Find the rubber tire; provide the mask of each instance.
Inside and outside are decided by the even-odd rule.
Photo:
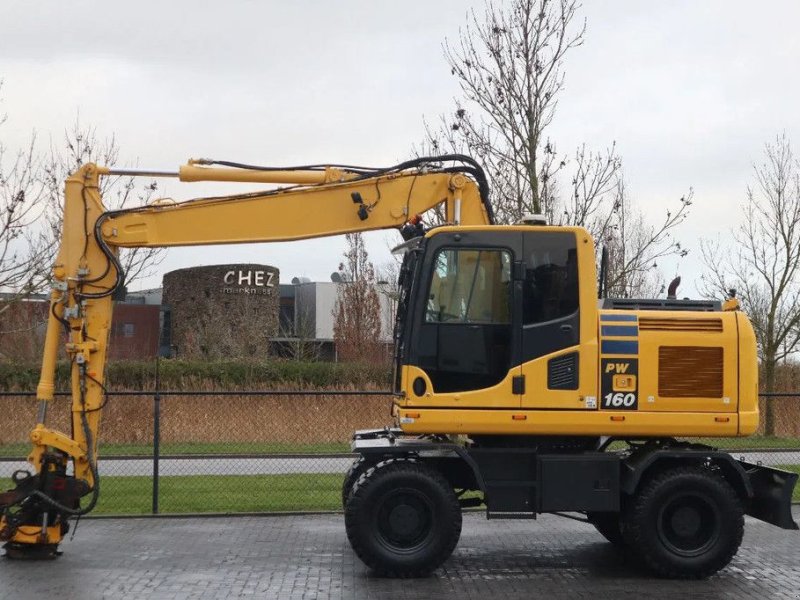
[[[605,539],[614,545],[620,547],[626,546],[621,530],[620,520],[621,516],[619,513],[607,512],[591,512],[587,514],[588,520]]]
[[[401,578],[426,576],[443,564],[451,555],[459,540],[462,526],[461,508],[453,489],[441,473],[421,463],[402,460],[380,463],[364,472],[351,491],[345,511],[345,522],[348,539],[357,556],[378,575]],[[430,531],[418,547],[411,550],[399,550],[391,548],[391,543],[385,539],[376,523],[382,503],[393,494],[409,489],[427,499],[432,513]]]
[[[709,577],[729,564],[741,544],[744,528],[743,508],[739,497],[733,488],[722,476],[705,468],[689,466],[669,469],[657,474],[642,486],[630,503],[624,514],[621,522],[623,538],[632,551],[651,571],[662,577],[674,579],[699,579]],[[710,547],[698,556],[683,556],[673,551],[663,542],[658,530],[659,511],[671,500],[688,490],[702,494],[712,507],[715,515],[719,515],[719,528],[716,539]]]
[[[348,469],[345,475],[342,486],[342,505],[343,509],[346,509],[346,505],[351,491],[355,484],[361,476],[368,468],[364,457],[360,457],[354,461]]]

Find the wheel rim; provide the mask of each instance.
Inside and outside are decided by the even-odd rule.
[[[395,553],[413,553],[425,545],[432,536],[434,508],[431,499],[419,490],[408,488],[394,489],[382,497],[376,505],[374,531],[380,543],[385,547]]]
[[[681,556],[692,557],[701,555],[714,545],[718,539],[721,531],[721,520],[715,504],[707,495],[698,493],[684,493],[671,497],[661,508],[658,515],[658,535],[662,543],[673,553]]]

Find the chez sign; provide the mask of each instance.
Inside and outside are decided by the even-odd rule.
[[[274,280],[275,272],[263,270],[228,270],[223,277],[223,282],[225,285],[222,290],[224,294],[268,294],[268,288],[274,288]]]

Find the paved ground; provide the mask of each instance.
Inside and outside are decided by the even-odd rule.
[[[372,576],[354,555],[347,542],[341,515],[273,517],[87,520],[81,523],[74,541],[63,544],[64,555],[55,561],[36,564],[0,560],[0,596],[3,600],[97,598],[232,598],[247,597],[275,599],[445,599],[586,598],[667,598],[677,600],[692,598],[800,598],[800,532],[786,532],[749,519],[743,546],[729,568],[709,580],[697,582],[667,581],[650,578],[626,561],[588,525],[548,515],[536,522],[486,521],[480,513],[466,514],[461,543],[446,565],[429,578],[414,580],[389,580]]]
[[[214,458],[194,458],[188,457],[161,459],[159,467],[161,476],[190,475],[262,475],[300,473],[344,473],[351,464],[354,459],[320,455],[297,458],[282,457],[278,458],[263,457],[253,458],[226,457]],[[151,458],[133,459],[106,458],[101,460],[99,464],[101,474],[112,476],[147,476],[152,474],[153,466]],[[789,452],[732,452],[733,457],[751,462],[772,465],[800,464],[800,451]],[[9,479],[15,470],[31,470],[30,464],[24,461],[0,460],[0,479]]]

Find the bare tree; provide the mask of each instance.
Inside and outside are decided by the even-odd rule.
[[[765,161],[754,167],[754,185],[748,186],[742,224],[731,233],[735,248],[723,248],[718,241],[702,240],[701,249],[706,271],[701,280],[706,295],[717,296],[731,289],[736,289],[756,331],[763,375],[763,389],[767,392],[775,391],[776,367],[779,361],[792,355],[800,349],[800,162],[794,156],[790,142],[785,134],[777,136],[774,143],[765,144]],[[769,398],[765,405],[765,435],[775,435],[775,408]]]
[[[1,354],[7,358],[37,356],[38,342],[46,316],[23,301],[33,293],[42,291],[48,280],[51,266],[60,242],[63,205],[63,183],[65,178],[81,164],[90,161],[113,165],[118,159],[118,148],[113,137],[100,141],[93,128],[82,128],[77,120],[71,131],[65,134],[65,149],[57,150],[51,145],[49,156],[43,158],[37,150],[36,136],[32,135],[29,144],[22,150],[10,152],[0,136],[0,337],[6,350]],[[155,189],[154,184],[135,192],[132,179],[106,178],[103,190],[112,207],[121,207],[135,198],[140,202],[146,202]],[[162,253],[151,250],[137,250],[123,254],[123,264],[127,267],[128,281],[134,280],[160,261]],[[6,114],[0,114],[0,134],[7,119]]]
[[[635,298],[656,297],[664,292],[664,280],[657,263],[668,256],[684,257],[689,253],[673,235],[674,228],[685,220],[693,200],[693,189],[680,198],[677,209],[667,209],[663,220],[654,225],[647,222],[641,212],[632,206],[627,196],[624,180],[620,178],[617,182],[615,196],[608,221],[587,227],[608,251],[608,261],[606,273],[607,294],[612,297]]]
[[[40,177],[47,194],[47,220],[51,247],[54,253],[59,246],[63,213],[63,198],[64,180],[81,165],[92,162],[105,166],[115,166],[119,160],[119,147],[114,136],[101,138],[94,127],[83,126],[77,117],[75,123],[64,135],[63,146],[51,144],[49,154],[42,165]],[[100,190],[107,209],[117,209],[137,204],[146,204],[157,189],[155,180],[137,189],[133,177],[107,176],[102,179]],[[122,249],[120,255],[126,278],[126,285],[151,274],[153,269],[163,260],[165,250],[154,248]]]
[[[37,180],[39,164],[35,150],[36,138],[33,134],[27,148],[11,154],[0,137],[0,294],[0,314],[8,309],[12,302],[22,299],[34,292],[40,291],[47,278],[47,264],[44,258],[47,249],[44,237],[35,225],[42,212],[43,191]],[[0,134],[7,119],[6,114],[0,114]]]
[[[339,286],[334,311],[334,338],[339,358],[343,360],[374,362],[382,360],[384,355],[380,347],[381,324],[380,303],[376,289],[376,280],[374,266],[369,260],[363,237],[360,233],[346,234],[347,249],[344,254],[344,262],[339,265],[339,272],[342,282]]]
[[[390,332],[396,320],[398,304],[400,296],[400,288],[399,281],[401,262],[397,260],[393,258],[382,265],[377,271],[378,285],[378,290],[386,299],[388,310],[387,318],[385,324],[389,324]]]
[[[43,302],[26,301],[25,297],[17,297],[14,301],[5,300],[0,307],[0,361],[31,364],[40,359],[43,347],[49,306]]]
[[[270,340],[278,329],[277,316],[274,312],[266,315],[264,303],[248,296],[242,296],[234,301],[221,303],[224,310],[220,310],[220,303],[200,300],[193,309],[192,322],[173,329],[173,335],[180,356],[198,358],[205,360],[236,359],[267,357]]]
[[[457,134],[489,171],[495,188],[504,201],[498,203],[498,217],[505,223],[526,212],[542,213],[546,208],[542,203],[541,182],[545,183],[561,163],[547,158],[555,155],[555,150],[544,135],[554,116],[559,95],[564,85],[563,61],[568,51],[584,43],[585,22],[575,27],[574,22],[579,5],[575,0],[514,0],[506,11],[488,1],[482,19],[474,12],[456,44],[445,41],[445,57],[462,90],[464,101],[457,101],[453,119],[449,123],[449,129]]]
[[[672,238],[672,232],[686,216],[691,201],[681,200],[658,226],[648,226],[643,216],[626,201],[620,202],[620,190],[624,191],[622,163],[614,143],[600,153],[580,146],[572,156],[561,154],[546,133],[553,121],[565,80],[564,61],[571,50],[584,44],[586,21],[580,18],[578,0],[512,0],[507,8],[488,2],[481,17],[473,11],[456,44],[445,41],[444,55],[460,86],[463,97],[456,99],[453,114],[441,117],[435,128],[426,123],[426,138],[418,154],[460,152],[471,154],[484,165],[492,184],[492,203],[499,223],[517,223],[525,213],[543,213],[551,223],[586,227],[596,239],[615,244],[617,284],[609,289],[632,296],[652,287],[656,271],[643,266],[655,264],[657,258],[686,253]],[[441,221],[441,215],[434,215],[434,221]]]
[[[616,215],[620,215],[621,198],[624,187],[621,168],[621,158],[617,155],[615,143],[603,153],[587,151],[585,144],[576,150],[574,157],[575,172],[571,179],[570,198],[563,203],[563,215],[558,220],[553,213],[559,203],[557,189],[554,189],[555,180],[550,180],[546,188],[546,205],[549,211],[550,222],[562,222],[566,224],[582,226],[588,229],[596,239],[600,239],[614,224]]]

